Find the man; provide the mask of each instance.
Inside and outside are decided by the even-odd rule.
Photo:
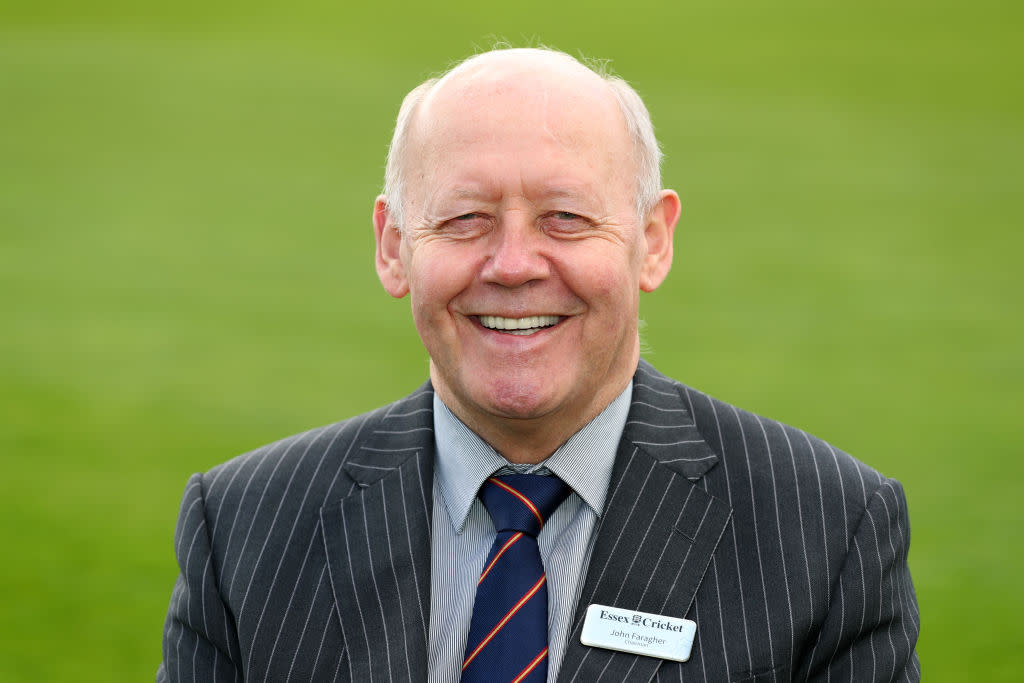
[[[600,75],[562,53],[528,49],[479,54],[410,93],[400,111],[388,162],[385,192],[375,204],[376,267],[385,289],[394,297],[410,296],[414,322],[430,357],[430,382],[408,397],[374,412],[273,444],[192,478],[186,490],[175,541],[181,574],[172,596],[158,680],[454,681],[458,680],[645,681],[919,680],[917,600],[906,564],[910,533],[902,487],[812,436],[726,405],[661,375],[639,357],[638,292],[657,289],[669,271],[680,199],[660,186],[658,150],[646,108],[622,80]],[[531,532],[505,526],[495,494],[530,509],[539,522]],[[494,596],[529,574],[529,587],[510,609]],[[559,490],[542,511],[533,490]]]

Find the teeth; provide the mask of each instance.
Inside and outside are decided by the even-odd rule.
[[[479,321],[486,328],[509,331],[513,334],[524,335],[532,334],[539,329],[557,324],[561,320],[560,316],[550,315],[533,316],[521,318],[507,318],[499,316],[479,315]]]

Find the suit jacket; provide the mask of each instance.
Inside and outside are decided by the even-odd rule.
[[[920,619],[907,561],[909,530],[905,498],[900,484],[800,430],[739,410],[665,377],[642,360],[635,376],[631,408],[617,453],[605,508],[599,523],[559,681],[860,681],[920,680],[915,648]],[[406,398],[362,416],[285,439],[193,476],[186,487],[175,538],[180,574],[171,597],[157,681],[425,681],[430,603],[430,535],[434,447],[431,385],[427,384]],[[583,646],[579,641],[584,610],[591,602],[692,619],[698,626],[690,661],[680,663]]]

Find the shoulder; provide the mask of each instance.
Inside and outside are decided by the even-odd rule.
[[[219,509],[234,510],[264,507],[268,504],[297,505],[318,509],[328,500],[346,495],[357,486],[349,472],[353,461],[365,457],[364,449],[388,427],[390,422],[414,412],[424,412],[424,420],[432,419],[423,406],[431,406],[432,391],[428,383],[409,396],[366,413],[284,438],[233,458],[198,476],[208,510],[215,514]]]
[[[640,400],[656,403],[663,410],[677,410],[675,421],[692,425],[691,439],[699,441],[709,465],[702,470],[680,504],[684,509],[695,491],[703,492],[729,510],[708,567],[709,578],[700,585],[693,612],[720,614],[720,619],[704,619],[702,643],[725,642],[732,632],[747,634],[748,651],[735,668],[749,669],[752,662],[781,675],[805,678],[809,671],[834,671],[845,679],[878,678],[879,674],[863,667],[874,666],[875,652],[891,650],[893,667],[916,667],[913,650],[919,626],[915,594],[906,564],[911,530],[901,484],[808,431],[744,410],[664,376],[643,364],[634,387],[640,388]],[[714,646],[702,649],[703,662],[718,656],[727,668],[729,653],[716,653]],[[665,453],[660,460],[672,467],[677,456]],[[775,667],[788,660],[791,669]]]
[[[888,479],[877,470],[832,444],[803,429],[745,410],[660,374],[648,365],[645,380],[659,390],[676,392],[692,418],[700,436],[720,461],[708,474],[708,486],[719,489],[736,506],[748,498],[778,506],[786,497],[805,506],[813,498],[814,507],[845,510],[849,525],[855,523],[879,488],[898,486],[897,482]]]

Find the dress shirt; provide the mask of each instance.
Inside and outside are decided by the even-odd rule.
[[[603,411],[540,464],[513,464],[506,460],[463,423],[434,394],[434,426],[436,446],[433,487],[431,604],[429,638],[429,683],[453,683],[460,678],[477,583],[496,534],[491,517],[477,496],[480,485],[490,475],[520,473],[555,474],[573,489],[571,494],[550,517],[537,538],[547,577],[549,604],[548,626],[549,640],[548,682],[555,681],[561,663],[592,542],[594,528],[602,512],[617,449],[630,407],[632,382]]]

